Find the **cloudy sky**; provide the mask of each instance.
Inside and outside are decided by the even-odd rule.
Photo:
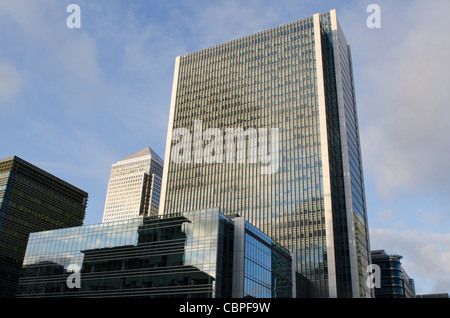
[[[164,158],[172,79],[175,57],[331,9],[336,9],[339,21],[352,48],[372,249],[385,249],[388,253],[403,255],[402,263],[408,274],[415,279],[417,293],[450,292],[450,95],[450,39],[449,32],[450,0],[366,1],[281,0],[274,1],[220,0],[89,0],[0,0],[0,133],[2,137],[0,158],[16,155],[87,191],[89,199],[85,225],[101,222],[111,164],[149,145]],[[77,3],[81,9],[81,29],[67,28],[67,5]],[[377,3],[381,10],[381,29],[368,28],[366,21],[370,14],[366,10],[370,3]]]

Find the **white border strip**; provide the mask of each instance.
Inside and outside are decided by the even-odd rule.
[[[173,80],[172,93],[170,107],[169,119],[167,135],[166,144],[164,166],[163,171],[163,175],[161,187],[161,191],[159,209],[159,215],[164,214],[166,192],[167,188],[168,170],[170,159],[170,152],[172,140],[172,136],[174,116],[176,98],[178,83],[179,72],[180,62],[180,56],[177,56],[175,62],[174,76]]]
[[[321,39],[320,16],[319,14],[314,14],[313,18],[314,24],[314,33],[315,47],[317,80],[318,92],[320,132],[322,160],[323,190],[325,214],[326,232],[327,258],[329,297],[332,298],[337,298],[336,272],[335,259],[334,237],[333,230],[333,222],[331,198],[331,187],[329,161],[328,141],[326,111],[325,98],[324,78],[323,69]]]

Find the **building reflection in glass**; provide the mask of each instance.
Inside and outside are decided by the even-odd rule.
[[[235,222],[243,218],[231,218],[220,213],[218,209],[209,209],[155,217],[141,218],[85,226],[61,230],[32,233],[28,245],[18,292],[18,297],[62,297],[66,296],[87,297],[105,297],[122,296],[163,298],[172,297],[180,298],[189,297],[201,298],[224,297],[292,297],[292,268],[290,254],[257,229],[247,224],[245,231],[245,248],[239,256],[240,251],[235,250]],[[77,264],[80,268],[81,288],[68,288],[67,279],[71,273],[65,271],[70,264]],[[233,268],[238,260],[244,260],[245,268],[241,278],[237,280]],[[242,285],[244,292],[233,294],[233,283]]]

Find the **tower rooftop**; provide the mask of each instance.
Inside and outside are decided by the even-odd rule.
[[[155,159],[161,162],[163,162],[163,161],[153,149],[149,147],[147,147],[143,149],[119,161],[119,162],[146,156],[150,156]]]

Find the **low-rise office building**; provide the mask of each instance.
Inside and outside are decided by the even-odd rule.
[[[269,298],[288,298],[297,296],[295,266],[291,253],[239,216],[226,216],[217,209],[208,209],[181,213],[109,222],[60,230],[32,233],[28,245],[18,291],[18,297],[119,297],[184,298],[241,298],[246,297]]]

